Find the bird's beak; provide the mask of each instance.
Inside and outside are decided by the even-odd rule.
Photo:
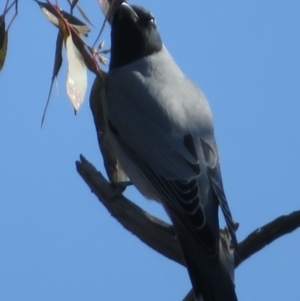
[[[125,2],[122,2],[120,9],[119,18],[120,19],[126,18],[130,18],[135,22],[137,22],[139,18],[138,16],[131,6]]]

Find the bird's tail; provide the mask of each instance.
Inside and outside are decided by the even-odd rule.
[[[220,254],[212,257],[207,254],[192,237],[186,235],[186,231],[180,231],[180,225],[176,225],[176,230],[189,274],[192,284],[196,301],[237,301],[237,297],[235,293],[235,287],[230,275],[231,271],[227,271],[228,265],[221,261],[221,256],[224,260],[224,254]],[[220,252],[222,252],[222,248],[220,248]],[[233,264],[232,267],[234,269]]]

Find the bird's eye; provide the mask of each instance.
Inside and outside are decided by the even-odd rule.
[[[156,28],[156,22],[154,18],[151,18],[151,20],[150,18],[148,22],[150,23],[148,23],[151,27]]]
[[[146,18],[140,18],[139,22],[142,26],[150,28],[156,28],[156,22],[154,18],[155,17],[150,17],[150,16]]]

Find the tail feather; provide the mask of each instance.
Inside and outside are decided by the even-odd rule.
[[[237,301],[237,297],[235,293],[234,283],[233,282],[230,275],[230,271],[226,271],[226,266],[222,261],[220,252],[217,256],[212,257],[206,254],[205,252],[192,237],[187,236],[186,231],[179,225],[175,226],[179,240],[194,291],[195,299],[197,301]]]

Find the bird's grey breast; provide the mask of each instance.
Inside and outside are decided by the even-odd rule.
[[[200,138],[208,141],[213,140],[213,128],[211,111],[203,93],[184,75],[165,48],[158,53],[136,61],[123,67],[113,70],[108,75],[105,93],[108,120],[113,126],[118,134],[117,142],[123,141],[123,145],[128,145],[139,160],[146,162],[155,169],[157,173],[169,178],[176,178],[189,179],[195,175],[186,162],[196,160],[189,155],[184,145],[185,135],[191,135],[200,144]]]
[[[201,90],[184,75],[171,56],[165,48],[160,52],[136,61],[126,66],[112,71],[108,77],[106,93],[108,111],[110,118],[121,125],[129,118],[133,120],[137,125],[143,125],[145,131],[152,129],[149,134],[156,128],[163,132],[168,131],[181,134],[181,131],[202,131],[204,136],[206,130],[211,132],[212,128],[212,118],[209,106]]]

